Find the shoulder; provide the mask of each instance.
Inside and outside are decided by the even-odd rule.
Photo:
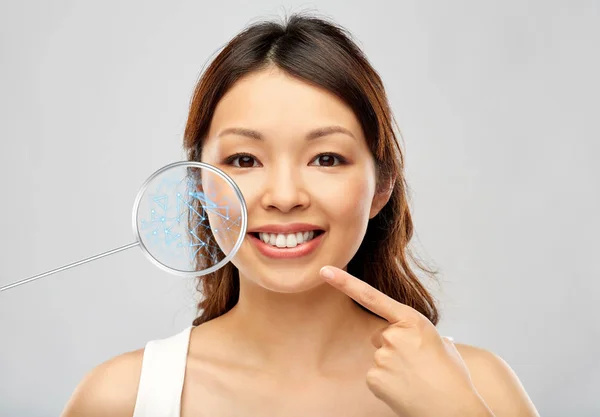
[[[108,416],[117,417],[129,417],[133,416],[137,395],[143,359],[144,349],[125,353],[115,357],[99,365],[88,373],[77,386],[66,406],[60,417],[104,417]]]
[[[468,368],[475,388],[496,417],[508,416],[521,417],[535,417],[539,416],[533,404],[516,374],[504,359],[492,352],[475,346],[465,344],[455,343],[457,349]]]

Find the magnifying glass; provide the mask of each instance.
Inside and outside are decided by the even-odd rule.
[[[133,233],[137,241],[71,264],[0,287],[0,292],[7,290],[133,247],[139,246],[147,258],[155,265],[166,272],[183,277],[196,277],[211,273],[221,268],[233,258],[243,243],[247,230],[247,207],[240,190],[233,180],[221,170],[206,163],[187,161],[171,163],[153,173],[142,186],[135,200],[132,215]]]

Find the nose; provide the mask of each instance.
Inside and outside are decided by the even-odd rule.
[[[268,173],[266,184],[261,200],[262,206],[266,209],[277,209],[283,212],[288,212],[294,209],[300,209],[308,207],[310,203],[309,195],[306,190],[299,170],[289,164],[281,162],[272,168]]]

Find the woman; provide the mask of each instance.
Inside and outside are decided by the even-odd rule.
[[[321,19],[294,14],[285,24],[267,23],[252,25],[233,39],[208,67],[195,90],[185,134],[185,145],[189,159],[213,164],[229,174],[241,189],[249,209],[248,236],[231,264],[199,281],[204,298],[198,307],[202,312],[189,329],[167,339],[149,342],[145,349],[123,354],[97,367],[82,381],[64,411],[64,417],[87,416],[401,416],[408,417],[474,416],[518,417],[538,415],[510,366],[492,353],[441,337],[437,331],[438,313],[434,300],[417,278],[413,261],[407,247],[413,231],[407,199],[402,156],[393,127],[393,119],[380,78],[344,30]]]

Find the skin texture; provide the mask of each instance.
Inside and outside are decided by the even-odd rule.
[[[311,223],[326,231],[319,249],[302,259],[270,260],[245,241],[233,262],[240,271],[240,296],[238,304],[227,314],[192,329],[182,401],[182,416],[411,416],[468,416],[525,417],[538,415],[515,374],[501,358],[485,350],[444,340],[435,327],[414,310],[390,299],[342,270],[359,247],[369,219],[376,215],[389,199],[387,192],[376,192],[376,178],[373,160],[357,118],[344,103],[326,91],[293,78],[273,67],[240,79],[218,104],[201,159],[224,170],[237,182],[248,205],[249,229],[266,224]],[[118,356],[97,367],[78,385],[62,416],[131,416],[135,406],[143,349]],[[308,132],[328,126],[342,126],[348,133],[334,133],[307,141]],[[262,141],[237,134],[222,134],[228,128],[252,129],[261,133]],[[336,267],[333,281],[325,280],[319,272],[324,265]],[[239,151],[252,157],[227,159]],[[361,310],[352,299],[360,303],[378,315]],[[339,154],[344,160],[324,156],[320,153]]]

